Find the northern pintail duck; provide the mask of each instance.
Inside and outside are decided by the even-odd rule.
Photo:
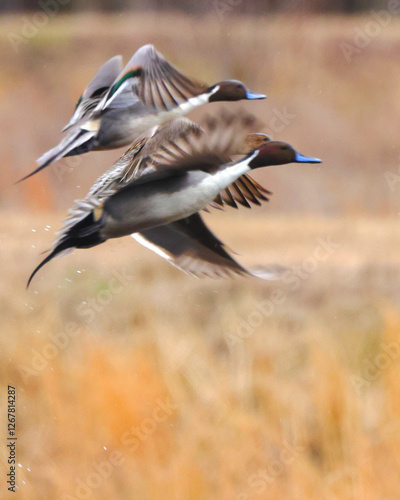
[[[288,144],[271,140],[263,134],[247,134],[250,120],[233,114],[229,119],[225,116],[209,121],[205,132],[187,119],[177,120],[150,133],[131,147],[119,161],[94,184],[86,199],[76,202],[64,227],[50,254],[40,263],[29,278],[28,287],[35,273],[45,264],[62,252],[76,248],[89,248],[100,244],[111,238],[132,235],[137,241],[155,252],[183,271],[196,276],[256,275],[268,279],[274,279],[276,275],[274,268],[266,269],[260,274],[245,269],[227,252],[222,242],[208,229],[199,212],[211,205],[222,206],[226,204],[237,207],[236,200],[245,204],[251,202],[259,204],[270,193],[247,175],[251,170],[265,166],[292,163],[320,163],[319,159],[301,155]],[[230,161],[230,155],[245,152],[245,157],[235,161]]]
[[[67,134],[56,147],[47,152],[37,160],[38,168],[23,178],[23,180],[63,157],[77,155],[94,150],[107,150],[121,147],[131,143],[149,129],[184,115],[207,102],[264,99],[265,95],[251,93],[243,83],[235,80],[226,80],[210,86],[188,78],[168,63],[164,57],[150,44],[139,49],[115,79],[111,80],[118,68],[118,58],[111,59],[101,68],[96,76],[88,86],[77,106],[72,119],[65,129]]]

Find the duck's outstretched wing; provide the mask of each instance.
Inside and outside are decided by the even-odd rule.
[[[101,66],[96,74],[87,86],[82,95],[83,100],[98,94],[101,91],[106,88],[108,89],[114,82],[122,70],[122,55],[118,55],[113,57],[106,62]]]
[[[176,69],[151,45],[145,45],[138,50],[115,80],[109,91],[100,104],[98,108],[100,112],[107,108],[125,106],[129,104],[129,93],[132,104],[136,103],[138,98],[145,105],[149,107],[155,112],[168,111],[191,98],[204,92],[208,87],[207,85],[187,77]]]
[[[208,85],[187,77],[180,72],[175,68],[165,59],[161,53],[157,52],[153,45],[145,45],[136,52],[132,59],[132,65],[142,67],[143,71],[135,90],[140,99],[146,104],[159,111],[172,109],[191,97],[198,95],[205,91]]]
[[[131,179],[134,174],[135,168],[140,161],[140,157],[143,150],[152,135],[153,131],[151,131],[142,136],[125,152],[123,156],[112,165],[113,166],[98,178],[90,189],[87,198],[95,197],[101,199],[103,199],[110,196],[119,190]]]
[[[187,118],[180,118],[170,122],[165,125],[151,129],[136,140],[122,156],[103,174],[98,178],[90,189],[87,198],[93,198],[104,199],[110,196],[122,188],[133,180],[138,178],[142,175],[155,171],[156,164],[152,162],[152,157],[162,145],[162,144],[173,140],[189,130],[200,130],[199,126]]]
[[[179,168],[182,155],[184,164],[193,155],[199,162],[198,155],[204,147],[207,156],[211,156],[207,152],[210,147],[207,140],[218,142],[210,148],[216,150],[213,156],[213,162],[222,164],[230,161],[230,155],[235,153],[235,150],[230,150],[230,144],[235,148],[243,139],[243,135],[231,141],[230,136],[219,142],[212,138],[218,134],[218,128],[222,130],[229,129],[232,121],[238,121],[233,131],[229,132],[228,136],[234,134],[239,125],[244,128],[239,132],[243,134],[253,130],[259,124],[253,116],[242,112],[235,116],[223,110],[216,119],[206,116],[203,128],[185,117],[176,119],[164,125],[153,128],[138,138],[112,167],[98,178],[90,190],[88,196],[110,196],[130,183],[158,170],[165,170]],[[258,204],[256,199],[265,201],[271,192],[265,189],[248,176],[244,176],[243,181],[233,188],[232,193],[220,193],[225,205],[238,206],[230,203],[232,199],[249,206],[244,198],[248,198],[253,203]],[[184,141],[187,153],[179,144]],[[229,142],[226,146],[223,141]]]
[[[261,268],[256,271],[250,271],[242,266],[226,251],[223,243],[207,227],[200,215],[196,213],[190,217],[162,226],[132,234],[133,238],[143,245],[167,260],[170,264],[187,273],[197,277],[207,276],[215,278],[220,277],[231,277],[237,275],[254,276],[269,280],[278,279],[286,268],[275,266]]]
[[[74,113],[70,121],[63,129],[64,132],[83,119],[88,118],[91,113],[97,106],[116,79],[122,70],[122,56],[118,55],[110,59],[100,67],[97,73],[89,83],[83,92],[76,105]]]
[[[54,162],[66,156],[70,156],[91,151],[95,144],[95,138],[100,126],[100,120],[92,120],[96,109],[103,97],[108,91],[115,78],[120,72],[122,64],[122,60],[121,56],[115,56],[106,62],[98,71],[92,80],[90,81],[76,105],[74,113],[70,121],[63,129],[63,131],[68,131],[59,144],[42,155],[37,161],[38,167],[33,171],[18,181],[18,183],[30,177]]]
[[[236,181],[218,195],[210,206],[214,208],[224,208],[225,206],[229,206],[238,209],[240,205],[250,209],[254,205],[260,206],[262,202],[269,201],[269,198],[272,194],[272,192],[266,189],[251,177],[247,174],[244,174]]]
[[[210,118],[205,122],[205,126],[201,128],[188,120],[190,124],[182,127],[170,136],[163,132],[175,126],[175,121],[170,124],[160,128],[158,133],[154,135],[155,140],[159,134],[161,140],[155,146],[152,151],[143,150],[140,159],[140,174],[133,177],[131,183],[141,184],[154,179],[157,173],[164,177],[168,174],[180,174],[194,170],[199,170],[212,173],[224,165],[231,162],[231,155],[236,153],[240,148],[246,135],[252,131],[254,127],[253,116],[243,112],[234,114],[224,112],[214,119]],[[186,119],[181,119],[181,124]]]
[[[118,161],[114,165],[115,167],[122,168],[123,173],[123,183],[126,184],[145,175],[156,171],[159,167],[163,168],[158,155],[161,150],[167,145],[172,144],[177,141],[184,135],[200,135],[204,133],[202,129],[195,123],[184,117],[173,120],[164,125],[155,128],[146,135],[147,139],[143,147],[140,151],[140,155],[136,153],[138,141],[134,143]]]
[[[120,188],[128,187],[132,184],[140,184],[170,174],[177,174],[196,169],[212,172],[231,161],[231,156],[239,150],[245,136],[254,130],[260,124],[253,116],[243,111],[235,114],[223,111],[216,117],[206,117],[202,128],[185,118],[176,120],[159,128],[144,146],[139,155],[133,156],[130,149],[125,154],[115,165],[120,165],[125,176],[124,183]],[[217,208],[227,206],[238,208],[238,204],[250,208],[252,204],[260,205],[262,201],[267,201],[272,193],[264,188],[248,175],[244,175],[230,186],[219,194],[212,205]]]

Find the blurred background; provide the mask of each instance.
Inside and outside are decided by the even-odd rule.
[[[398,387],[400,372],[400,232],[398,227],[400,178],[399,118],[400,114],[400,1],[269,1],[253,0],[80,2],[64,0],[0,1],[0,222],[1,255],[0,418],[7,421],[7,385],[17,387],[17,494],[24,499],[280,499],[400,499],[400,401]],[[246,266],[274,263],[290,268],[284,279],[274,282],[246,279],[228,281],[198,280],[182,274],[128,237],[51,261],[25,291],[26,279],[52,241],[74,199],[84,197],[95,179],[123,153],[123,149],[64,159],[20,184],[14,183],[32,170],[39,155],[57,144],[79,96],[100,65],[113,55],[121,54],[126,62],[141,45],[152,43],[182,73],[211,84],[227,78],[240,79],[253,91],[269,95],[265,101],[231,103],[228,108],[253,112],[264,124],[263,132],[290,143],[303,154],[323,158],[322,165],[289,165],[256,171],[255,178],[274,193],[268,204],[251,209],[215,211],[205,216],[208,224]],[[5,487],[8,449],[2,440],[0,498],[11,496]],[[212,103],[189,116],[198,122],[206,114],[218,113],[220,106]]]

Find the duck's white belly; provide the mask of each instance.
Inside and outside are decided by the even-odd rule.
[[[138,185],[137,187],[113,197],[106,206],[108,215],[103,233],[108,238],[121,236],[152,227],[166,224],[189,216],[205,208],[225,188],[249,170],[247,163],[242,162],[212,174],[199,171],[188,172],[185,176],[169,178],[165,180]]]

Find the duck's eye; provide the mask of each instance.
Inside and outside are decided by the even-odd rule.
[[[281,146],[281,150],[287,150],[290,148],[287,146]]]

